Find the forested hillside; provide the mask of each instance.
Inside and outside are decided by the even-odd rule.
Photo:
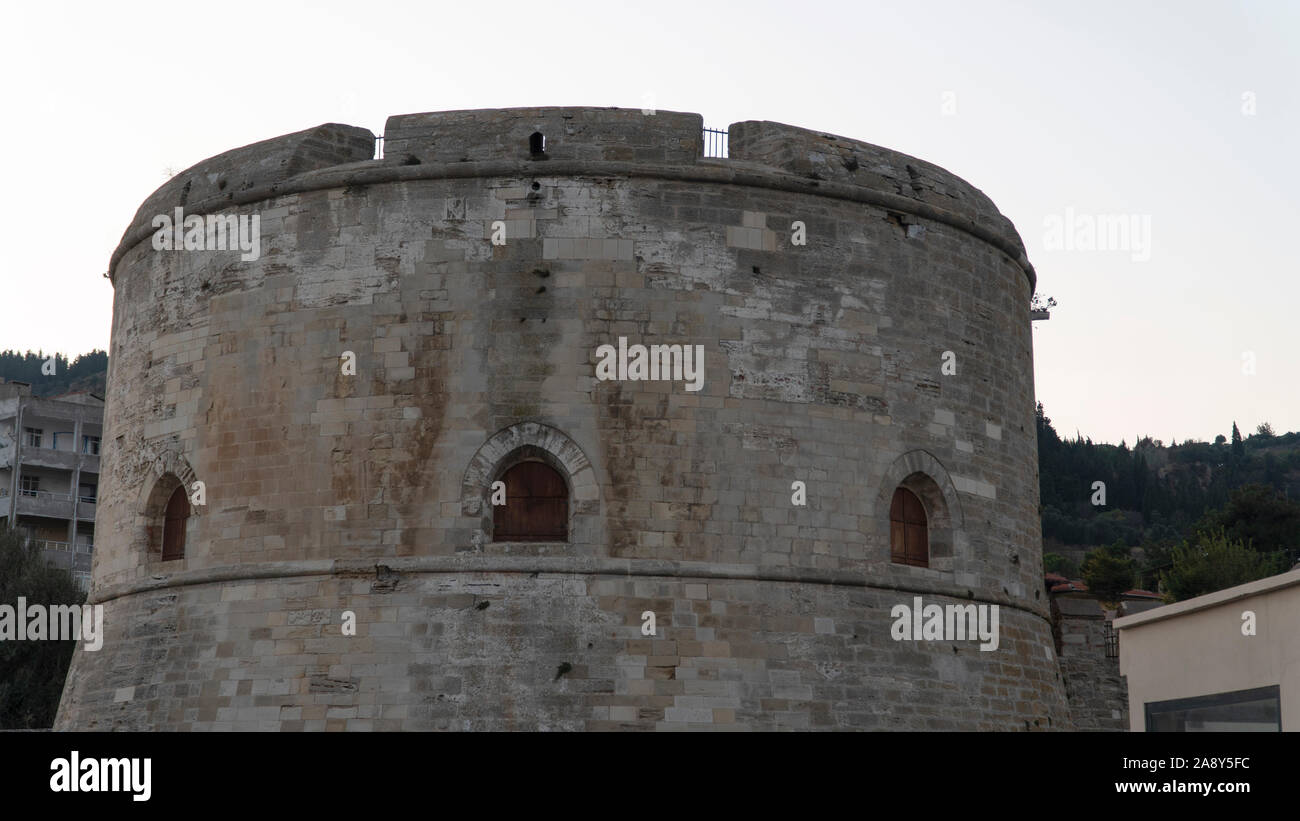
[[[48,397],[73,391],[90,391],[100,395],[104,393],[108,357],[106,351],[96,350],[79,356],[70,362],[65,355],[28,351],[22,354],[12,350],[0,351],[0,378],[30,383],[34,395]],[[45,364],[52,355],[55,360],[52,376],[45,373],[50,368]]]
[[[1046,567],[1068,575],[1097,576],[1099,564],[1119,564],[1126,568],[1112,571],[1152,590],[1159,587],[1174,598],[1183,598],[1285,570],[1300,559],[1300,433],[1277,434],[1265,423],[1244,440],[1234,422],[1228,435],[1218,435],[1214,442],[1194,441],[1167,444],[1144,435],[1134,446],[1095,444],[1086,437],[1062,440],[1039,402],[1037,413],[1042,523]],[[1184,586],[1182,578],[1172,578],[1181,555],[1185,574],[1194,574],[1199,581]]]

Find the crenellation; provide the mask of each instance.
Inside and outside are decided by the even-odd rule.
[[[693,163],[702,156],[702,118],[698,114],[658,111],[649,116],[636,109],[547,108],[454,111],[390,116],[385,127],[385,161],[397,163],[452,163],[497,160],[601,160],[634,163]],[[544,152],[535,153],[529,143],[533,133],[544,136]],[[536,173],[546,173],[543,166]]]

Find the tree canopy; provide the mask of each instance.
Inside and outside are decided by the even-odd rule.
[[[102,395],[104,391],[108,357],[106,351],[96,350],[78,356],[70,361],[64,354],[27,351],[23,353],[11,350],[0,352],[0,378],[29,383],[35,395],[47,397],[78,390],[88,390]],[[54,374],[45,374],[46,363],[53,356]]]
[[[74,641],[28,641],[0,640],[0,729],[44,729],[52,726],[75,645]],[[86,599],[67,571],[47,565],[39,549],[28,543],[19,533],[0,529],[0,602],[15,608],[21,596],[29,604],[39,604],[44,606],[82,604]]]
[[[1281,553],[1259,552],[1220,530],[1202,533],[1173,549],[1172,567],[1162,575],[1162,583],[1167,601],[1179,601],[1252,581],[1286,571],[1288,564]]]

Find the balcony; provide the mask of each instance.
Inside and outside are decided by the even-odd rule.
[[[21,452],[21,458],[23,465],[33,467],[42,467],[70,471],[75,469],[80,458],[82,464],[82,472],[99,474],[99,456],[80,453],[69,450],[55,450],[51,448],[24,446]]]
[[[33,543],[39,550],[46,551],[63,553],[93,555],[93,544],[83,543],[78,543],[74,545],[68,542],[45,540],[34,540]]]
[[[42,550],[41,555],[42,558],[48,566],[64,570],[71,571],[74,563],[74,555],[68,552],[47,548]],[[63,543],[52,542],[36,541],[35,544],[39,547],[43,545],[57,545]]]
[[[24,446],[21,453],[22,464],[31,467],[40,467],[67,470],[71,470],[76,467],[78,454],[73,451],[55,450],[51,448]]]
[[[39,516],[63,519],[71,519],[73,510],[72,494],[41,491],[34,491],[20,490],[17,500],[17,515]]]

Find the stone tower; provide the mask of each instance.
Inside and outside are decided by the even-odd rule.
[[[767,121],[730,125],[728,158],[704,158],[699,115],[590,107],[401,114],[387,120],[383,160],[369,130],[330,123],[204,160],[167,182],[142,205],[111,261],[115,298],[92,600],[106,607],[103,649],[76,651],[56,726],[71,729],[1044,729],[1070,726],[1042,588],[1029,302],[1036,277],[1013,226],[980,191],[939,167],[874,145]],[[967,640],[897,640],[895,607],[924,604],[999,606],[998,648]],[[678,365],[646,371],[642,345]]]

